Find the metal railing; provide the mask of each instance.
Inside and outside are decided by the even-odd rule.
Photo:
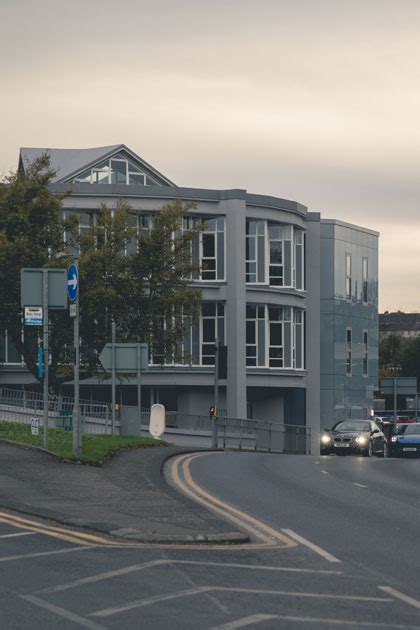
[[[43,409],[44,398],[42,393],[23,390],[18,390],[6,388],[0,388],[0,404],[29,409],[34,411]],[[110,413],[110,405],[102,402],[80,399],[80,412],[82,416],[87,416],[107,419]],[[49,394],[48,405],[49,411],[61,413],[65,416],[65,412],[72,412],[74,404],[74,399],[70,397]]]
[[[305,426],[289,425],[261,420],[233,418],[218,416],[215,422],[209,415],[191,414],[174,411],[166,411],[166,425],[169,436],[172,431],[183,434],[192,435],[202,438],[204,447],[210,445],[214,422],[217,429],[217,448],[284,453],[295,453],[310,454],[311,442],[311,429]],[[32,417],[38,416],[42,427],[43,394],[0,387],[0,420],[26,423],[30,423]],[[87,400],[80,400],[82,432],[92,434],[111,434],[111,412],[109,404]],[[71,429],[71,416],[74,400],[68,397],[49,396],[49,426]],[[117,433],[130,434],[130,429],[134,427],[138,430],[141,423],[144,429],[149,425],[150,409],[142,407],[140,423],[137,407],[122,405],[118,411],[116,425]]]

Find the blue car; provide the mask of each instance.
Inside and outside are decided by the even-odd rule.
[[[420,423],[413,423],[411,424],[404,424],[398,425],[396,434],[392,436],[389,445],[389,456],[420,456]]]

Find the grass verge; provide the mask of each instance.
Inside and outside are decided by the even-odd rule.
[[[83,435],[82,450],[81,460],[88,462],[98,462],[111,453],[120,450],[130,448],[134,448],[166,446],[166,442],[152,438],[144,437],[117,436],[103,435]],[[0,422],[0,438],[39,447],[43,447],[43,429],[39,428],[39,435],[35,436],[31,434],[31,426],[26,424],[7,422]],[[73,457],[72,437],[72,432],[62,429],[49,429],[49,445],[48,450],[64,458],[69,458]]]

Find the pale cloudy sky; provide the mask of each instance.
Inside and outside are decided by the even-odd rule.
[[[0,120],[1,130],[0,175],[17,166],[19,146],[74,148],[124,143],[180,185],[214,188],[244,188],[254,192],[295,199],[327,217],[338,218],[380,231],[380,308],[420,310],[420,0],[153,0],[70,0],[0,0]]]

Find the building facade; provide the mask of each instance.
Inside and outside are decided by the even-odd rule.
[[[340,378],[344,368],[345,345],[338,328],[355,330],[353,344],[362,344],[362,333],[355,329],[356,295],[365,287],[356,283],[356,249],[365,246],[358,243],[359,235],[377,240],[377,235],[361,228],[321,220],[320,216],[299,203],[271,196],[251,194],[244,190],[214,190],[178,187],[123,144],[94,149],[76,150],[50,150],[51,165],[58,175],[51,188],[58,193],[71,189],[71,194],[63,202],[63,218],[77,214],[81,230],[88,230],[102,203],[111,208],[122,198],[130,203],[138,230],[150,229],[154,215],[167,202],[177,198],[196,203],[190,220],[204,222],[204,229],[193,245],[193,254],[200,264],[200,272],[191,281],[202,290],[201,316],[193,325],[183,342],[188,362],[161,366],[151,360],[150,371],[144,374],[143,393],[145,403],[161,402],[173,410],[204,414],[213,402],[214,364],[214,346],[216,337],[228,346],[227,378],[221,382],[220,408],[230,417],[263,419],[281,423],[311,426],[314,446],[319,445],[320,415],[330,424],[339,411],[338,393],[341,387],[350,401],[364,413],[367,403],[366,390],[377,378],[377,325],[374,321],[377,310],[377,248],[369,246],[368,288],[370,304],[364,309],[371,319],[369,327],[360,317],[361,330],[368,329],[368,375],[360,374],[361,382],[355,380],[361,364],[354,349],[351,377]],[[6,338],[6,348],[0,351],[0,382],[16,386],[31,380],[22,365],[12,364]],[[343,229],[354,259],[353,300],[338,298],[348,279],[340,255]],[[82,396],[103,399],[110,387],[92,379],[81,384]],[[23,169],[47,149],[21,149],[19,166]],[[127,384],[120,389],[127,404],[135,394],[135,385]],[[337,336],[329,336],[333,321]]]
[[[329,427],[336,421],[348,418],[366,418],[373,408],[373,393],[378,385],[378,233],[339,221],[322,219],[321,224],[321,406],[321,427]]]

